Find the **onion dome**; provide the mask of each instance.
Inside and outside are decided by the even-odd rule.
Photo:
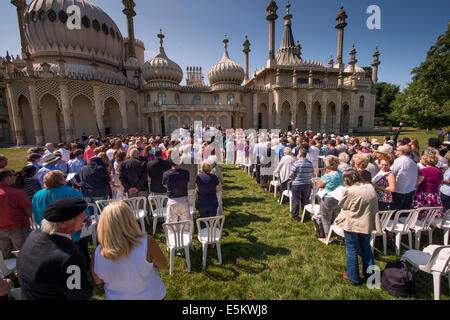
[[[24,15],[24,29],[29,51],[35,59],[40,56],[47,57],[53,55],[57,56],[59,51],[65,56],[84,58],[90,60],[93,54],[98,61],[118,65],[123,59],[123,38],[115,22],[100,8],[87,0],[33,0],[28,6]],[[69,29],[68,23],[70,23],[68,8],[73,5],[79,7],[81,16],[80,29]]]
[[[158,55],[148,61],[143,65],[142,69],[142,73],[144,78],[146,82],[155,81],[161,81],[170,82],[178,84],[182,81],[183,77],[183,72],[179,65],[168,58],[164,50],[163,45],[163,40],[165,36],[162,33],[162,29],[161,32],[158,36],[160,39],[160,46]]]
[[[222,83],[229,83],[237,85],[241,85],[245,77],[245,73],[242,67],[238,64],[232,61],[229,56],[227,49],[229,40],[227,39],[225,34],[225,37],[223,41],[224,45],[224,53],[222,59],[218,63],[211,67],[208,73],[208,76],[210,84],[211,85]]]
[[[359,74],[360,73],[365,74],[366,72],[363,68],[357,65],[355,65],[355,73]],[[351,65],[349,65],[345,68],[344,72],[346,72],[350,73],[351,71]]]

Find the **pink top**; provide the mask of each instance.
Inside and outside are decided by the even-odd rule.
[[[439,188],[443,180],[443,176],[442,172],[438,169],[434,167],[427,167],[422,170],[419,174],[419,175],[424,177],[425,179],[419,186],[417,190],[417,192],[424,192],[428,193],[433,194],[439,193]]]
[[[84,157],[86,160],[88,165],[90,162],[92,157],[93,158],[95,155],[94,150],[96,149],[94,148],[89,147],[89,148],[85,150]]]

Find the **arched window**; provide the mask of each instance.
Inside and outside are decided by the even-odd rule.
[[[358,128],[362,128],[363,126],[363,120],[364,122],[363,116],[360,116],[358,119]]]
[[[195,95],[193,100],[193,104],[196,105],[200,105],[201,103],[201,97],[199,95]]]
[[[110,28],[110,33],[113,39],[115,39],[116,35],[115,37],[115,32],[113,28]]]
[[[217,94],[215,94],[214,97],[214,105],[219,105],[220,103],[220,96]]]
[[[107,25],[105,24],[102,25],[102,30],[105,35],[108,35],[109,33],[109,29]]]
[[[164,93],[158,93],[158,105],[161,106],[166,104],[166,94]]]
[[[2,96],[0,93],[0,108],[4,108],[5,107],[4,102],[3,94]]]
[[[174,97],[174,102],[177,106],[180,102],[180,98],[178,93],[176,93]]]
[[[100,31],[100,23],[96,20],[94,20],[93,23],[93,27],[97,32]]]
[[[228,94],[227,97],[227,105],[234,105],[234,95],[232,94]]]
[[[83,26],[87,29],[90,28],[91,23],[89,18],[86,16],[85,15],[82,19],[82,21],[81,21]]]
[[[258,113],[258,129],[261,130],[263,125],[262,122],[263,118],[263,114],[261,113],[262,112]]]
[[[57,20],[57,16],[54,10],[50,9],[52,10],[49,10],[47,16],[48,14],[48,17],[49,21],[54,22]]]
[[[44,22],[46,19],[46,13],[42,10],[40,10],[38,14],[39,20],[39,21]]]
[[[68,19],[68,16],[66,12],[62,10],[62,11],[59,12],[59,17],[60,21],[64,24],[66,24]]]
[[[150,94],[147,94],[146,103],[147,107],[150,107],[151,103],[151,99]]]
[[[361,96],[360,99],[360,108],[364,108],[365,101],[365,97],[363,96]]]

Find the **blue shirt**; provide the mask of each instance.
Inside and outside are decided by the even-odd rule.
[[[339,171],[333,171],[321,177],[321,181],[325,184],[324,190],[328,193],[332,192],[333,191],[337,188],[342,185],[342,173]]]
[[[28,164],[28,166],[32,166],[36,168],[36,172],[37,172],[43,167],[38,164],[40,163],[34,162],[28,162],[27,166]]]
[[[440,187],[440,192],[444,194],[445,195],[450,197],[450,184],[442,184],[441,189]],[[444,180],[450,180],[450,168],[446,170],[444,174]]]
[[[313,165],[312,162],[307,159],[300,159],[293,164],[291,171],[291,173],[293,176],[294,181],[293,181],[292,185],[306,185],[311,184],[311,176],[314,171]]]
[[[37,224],[41,227],[42,220],[44,219],[44,213],[50,204],[57,200],[69,198],[70,199],[75,198],[80,199],[84,199],[83,195],[77,190],[72,188],[65,185],[64,185],[51,189],[43,189],[37,192],[33,197],[32,202],[33,216]],[[74,242],[80,241],[81,230],[71,235]],[[86,210],[87,215],[89,215],[89,210]]]
[[[287,146],[283,144],[284,145],[281,145],[278,152],[279,154],[279,160],[281,160],[283,158],[284,154],[284,149],[288,147]]]
[[[41,168],[36,175],[36,177],[39,181],[41,185],[42,188],[44,188],[44,176],[48,173],[52,171],[57,171],[55,170],[62,171],[55,166],[51,165],[48,165]]]
[[[84,159],[77,159],[79,158],[71,160],[68,163],[69,169],[69,173],[74,173],[78,175],[80,174],[82,167],[86,165],[86,163]]]
[[[60,170],[60,171],[64,173],[64,176],[67,176],[69,172],[69,169],[68,164],[63,161],[59,161],[56,165],[56,168]]]

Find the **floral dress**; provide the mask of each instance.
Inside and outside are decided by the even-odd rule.
[[[387,191],[383,191],[379,190],[381,191],[377,191],[378,199],[379,202],[388,203],[392,203],[392,193]],[[388,179],[392,172],[387,172],[378,182],[377,181],[375,185],[380,187],[385,188],[389,186],[389,182]]]
[[[442,172],[438,169],[434,167],[428,167],[423,169],[419,174],[424,177],[424,181],[418,187],[416,195],[413,202],[413,209],[427,207],[442,207],[442,203],[441,198],[439,192],[439,188],[443,180],[443,176]],[[442,217],[444,213],[443,208],[438,216]],[[420,220],[423,217],[419,217]]]

